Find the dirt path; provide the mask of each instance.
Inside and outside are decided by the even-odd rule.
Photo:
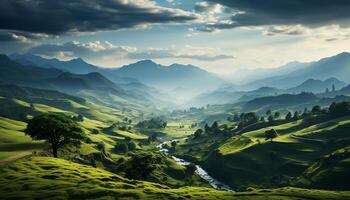
[[[33,153],[31,152],[23,152],[21,153],[20,153],[16,155],[6,158],[2,160],[0,160],[0,166],[2,166],[19,159],[22,158],[29,156]]]
[[[322,143],[326,143],[326,141],[325,140],[313,139],[301,137],[297,136],[293,134],[289,135],[290,139],[291,138],[300,140],[309,141]]]

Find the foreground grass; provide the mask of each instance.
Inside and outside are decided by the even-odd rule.
[[[350,199],[350,192],[338,192],[315,190],[309,190],[293,188],[285,188],[273,190],[254,190],[250,192],[238,193],[233,193],[198,187],[188,187],[173,189],[159,184],[125,179],[112,173],[99,169],[83,165],[73,163],[65,160],[46,157],[32,157],[32,158],[20,160],[0,170],[0,187],[1,199],[232,199],[249,200],[278,199],[282,200],[325,199]]]

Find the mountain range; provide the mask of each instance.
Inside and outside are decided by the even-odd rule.
[[[127,77],[136,79],[145,84],[174,95],[172,96],[177,97],[181,97],[177,99],[179,100],[188,99],[196,95],[209,90],[216,89],[226,82],[217,76],[195,66],[189,65],[173,64],[169,66],[160,65],[150,60],[142,60],[142,61],[111,70],[112,73],[118,76],[123,77]]]
[[[208,72],[198,67],[190,65],[173,64],[169,66],[158,64],[150,60],[144,60],[117,68],[104,68],[92,65],[79,58],[68,61],[61,61],[57,59],[47,59],[39,56],[28,54],[13,54],[8,57],[17,62],[8,72],[3,71],[3,79],[11,83],[11,77],[6,74],[15,74],[22,77],[15,79],[22,83],[31,78],[24,70],[35,70],[36,78],[45,79],[46,84],[43,84],[39,81],[31,81],[29,86],[37,87],[45,85],[47,89],[52,89],[70,93],[74,93],[83,90],[97,90],[102,88],[119,96],[130,95],[143,100],[155,98],[180,103],[185,102],[190,105],[222,104],[247,101],[266,96],[273,96],[283,94],[297,94],[303,92],[310,92],[318,94],[328,91],[332,94],[333,87],[337,91],[346,86],[350,81],[350,53],[342,53],[335,56],[322,59],[318,61],[309,63],[293,62],[279,68],[273,69],[263,69],[252,71],[243,72],[239,75],[250,80],[253,75],[256,79],[263,78],[246,84],[234,85],[228,82],[216,75]],[[17,68],[21,63],[22,67]]]
[[[282,89],[286,89],[300,84],[307,79],[312,79],[325,80],[331,78],[331,77],[336,78],[347,83],[350,83],[350,53],[344,52],[337,55],[330,57],[324,58],[320,60],[315,62],[305,63],[294,63],[295,70],[289,71],[288,73],[284,73],[276,75],[273,75],[259,80],[253,81],[249,83],[242,86],[242,87],[247,88],[255,88],[264,86],[275,87]],[[280,68],[279,71],[280,71],[284,68]]]
[[[247,83],[242,82],[238,86],[239,81],[235,81],[236,85],[222,87],[218,89],[209,92],[203,93],[194,98],[188,102],[191,105],[222,104],[254,100],[252,99],[267,96],[271,96],[281,94],[297,94],[303,92],[311,92],[317,94],[323,93],[329,90],[328,96],[334,94],[343,95],[345,92],[335,92],[346,86],[350,81],[350,53],[340,53],[338,55],[322,59],[318,61],[309,63],[293,62],[275,69],[266,69],[250,70],[237,73],[236,77],[239,77],[250,80],[255,79],[257,80]],[[333,85],[335,91],[333,91]]]
[[[140,86],[144,88],[154,88],[173,95],[176,101],[183,101],[208,90],[212,90],[217,88],[226,82],[217,76],[192,65],[173,64],[169,66],[160,65],[150,60],[144,60],[117,68],[108,69],[92,65],[79,58],[67,61],[61,61],[57,59],[48,59],[38,56],[30,54],[12,54],[8,56],[13,60],[27,66],[33,65],[45,68],[55,68],[67,72],[78,74],[85,74],[95,72],[97,72],[114,82],[120,84],[125,84],[126,86],[130,83],[138,84]],[[169,99],[163,95],[162,98]],[[158,96],[163,92],[158,92]]]
[[[71,95],[82,97],[96,103],[117,107],[123,107],[132,104],[140,106],[151,105],[156,104],[163,105],[163,101],[152,96],[153,90],[149,93],[146,89],[141,93],[135,90],[127,88],[128,84],[118,84],[111,81],[98,72],[93,72],[86,74],[76,74],[69,72],[61,71],[60,69],[52,68],[45,68],[29,65],[23,65],[16,62],[4,55],[0,55],[0,77],[2,83],[18,85],[18,86],[35,88],[53,91],[57,91]],[[145,89],[149,87],[144,87]]]

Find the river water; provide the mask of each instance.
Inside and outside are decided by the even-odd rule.
[[[213,188],[233,192],[235,191],[227,185],[217,180],[209,175],[201,166],[197,165],[195,165],[196,169],[195,173],[208,182]],[[191,163],[183,159],[170,155],[172,159],[181,165],[190,165]],[[170,143],[175,140],[171,140],[173,141],[167,141],[157,145],[157,149],[158,147],[162,153],[163,152],[168,155],[169,155],[169,150],[163,147],[166,143]],[[177,141],[176,139],[175,141]]]

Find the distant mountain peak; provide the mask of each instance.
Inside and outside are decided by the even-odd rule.
[[[3,59],[9,59],[7,55],[3,54],[0,54],[0,58]]]
[[[350,53],[348,52],[343,52],[341,53],[337,54],[339,55],[335,55],[340,57],[343,56],[350,56]]]
[[[340,82],[340,80],[334,77],[333,77],[326,79],[325,82]]]
[[[80,63],[87,64],[83,59],[79,57],[80,58],[76,58],[68,61],[69,62]]]
[[[1,64],[16,64],[17,66],[17,63],[16,63],[6,55],[4,54],[0,54],[0,60]]]
[[[135,63],[135,64],[139,64],[142,65],[140,64],[145,65],[159,65],[153,61],[149,59],[145,59],[147,60],[141,60]]]

